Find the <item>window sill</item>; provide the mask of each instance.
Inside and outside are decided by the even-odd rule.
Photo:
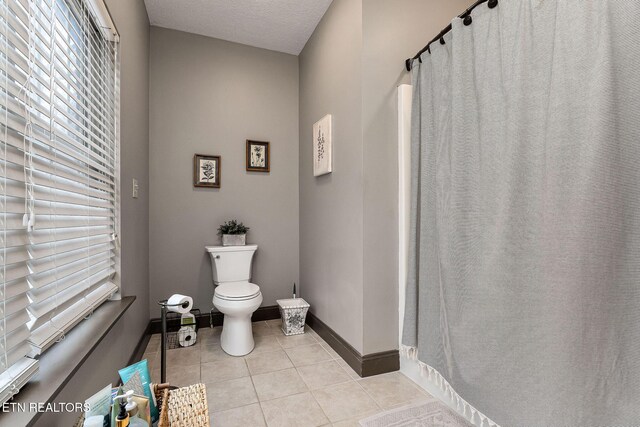
[[[129,296],[117,301],[108,301],[95,310],[90,318],[80,323],[67,334],[63,342],[53,346],[40,357],[39,371],[15,397],[13,403],[29,405],[30,402],[50,403],[62,389],[135,300],[136,296]],[[0,414],[0,426],[30,426],[34,424],[41,414],[33,412],[9,412]]]

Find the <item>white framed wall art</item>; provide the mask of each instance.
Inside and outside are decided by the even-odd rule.
[[[332,118],[331,114],[328,114],[313,125],[313,172],[315,177],[327,174],[332,172]]]

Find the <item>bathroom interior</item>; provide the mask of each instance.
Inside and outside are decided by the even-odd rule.
[[[640,22],[640,1],[615,0],[5,0],[0,5],[0,119],[1,257],[0,282],[0,426],[199,426],[232,427],[317,426],[640,427],[640,201]]]

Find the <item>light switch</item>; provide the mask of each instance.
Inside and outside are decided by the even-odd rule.
[[[138,192],[139,188],[138,181],[137,179],[133,178],[132,183],[132,197],[134,198],[138,198]]]

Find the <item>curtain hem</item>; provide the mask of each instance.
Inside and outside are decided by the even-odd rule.
[[[456,410],[471,422],[482,427],[500,427],[500,426],[470,404],[459,395],[442,375],[434,368],[418,359],[418,350],[416,347],[400,345],[400,355],[417,363],[420,369],[420,375],[425,378],[432,384],[442,391],[447,399],[454,403]]]

